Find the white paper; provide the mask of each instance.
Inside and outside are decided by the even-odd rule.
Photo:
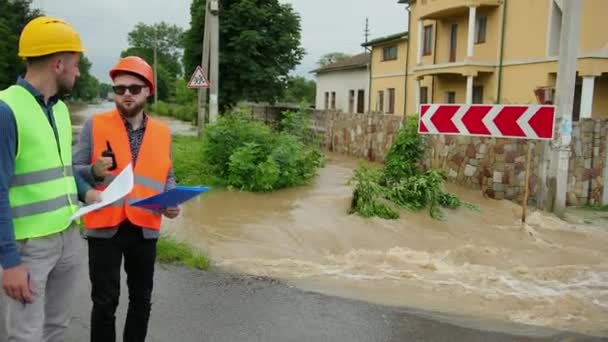
[[[105,190],[100,193],[102,201],[97,203],[80,208],[69,220],[72,221],[90,212],[94,211],[110,204],[126,196],[132,191],[134,184],[134,178],[131,164],[130,162],[108,186]]]

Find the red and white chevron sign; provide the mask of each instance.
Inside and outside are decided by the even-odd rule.
[[[541,140],[548,140],[553,139],[555,118],[555,106],[547,105],[487,105],[479,104],[473,105],[451,104],[427,104],[420,106],[419,133],[424,134],[437,134],[471,136],[514,138],[519,138]]]

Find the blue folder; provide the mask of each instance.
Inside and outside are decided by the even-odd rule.
[[[135,202],[130,205],[137,206],[149,209],[157,210],[161,210],[168,207],[174,207],[191,199],[209,190],[209,187],[203,186],[194,187],[184,186],[177,186],[176,188]]]

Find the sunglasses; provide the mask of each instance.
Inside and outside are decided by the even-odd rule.
[[[122,85],[112,86],[113,92],[117,95],[124,95],[127,90],[128,90],[130,94],[134,95],[138,95],[142,90],[144,88],[148,86],[144,85],[127,85],[129,86]]]

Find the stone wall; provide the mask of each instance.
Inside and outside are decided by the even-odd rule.
[[[526,159],[528,144],[527,140],[425,135],[427,150],[425,161],[426,166],[445,171],[450,181],[470,188],[482,190],[489,198],[506,199],[522,202],[524,192]],[[358,114],[312,110],[310,116],[312,128],[321,136],[325,148],[331,151],[373,161],[383,161],[393,142],[396,134],[402,125],[403,117],[395,115],[371,114]],[[604,192],[605,169],[608,158],[608,120],[584,119],[573,124],[568,183],[567,205],[601,204]],[[531,162],[529,187],[530,191],[530,202],[535,204],[539,189],[539,167],[546,142],[534,141]],[[274,127],[280,120],[282,111],[294,108],[269,108],[262,107],[252,109],[252,114]]]
[[[393,143],[394,139],[402,124],[403,116],[378,114],[359,114],[345,113],[333,111],[320,111],[316,110],[311,112],[311,124],[314,130],[318,132],[323,138],[325,148],[331,151],[355,157],[362,158],[372,161],[383,161]]]
[[[524,140],[469,137],[435,136],[425,136],[428,146],[426,160],[426,166],[444,170],[451,181],[475,189],[480,189],[490,197],[498,199],[504,198],[521,202],[523,198],[528,142]],[[596,120],[586,119],[579,122],[575,122],[573,126],[568,184],[568,205],[580,205],[601,203],[604,180],[604,169],[606,161],[606,146],[608,142],[608,120]],[[534,204],[539,188],[539,164],[545,144],[536,140],[533,145],[530,183],[529,181],[530,201]]]

